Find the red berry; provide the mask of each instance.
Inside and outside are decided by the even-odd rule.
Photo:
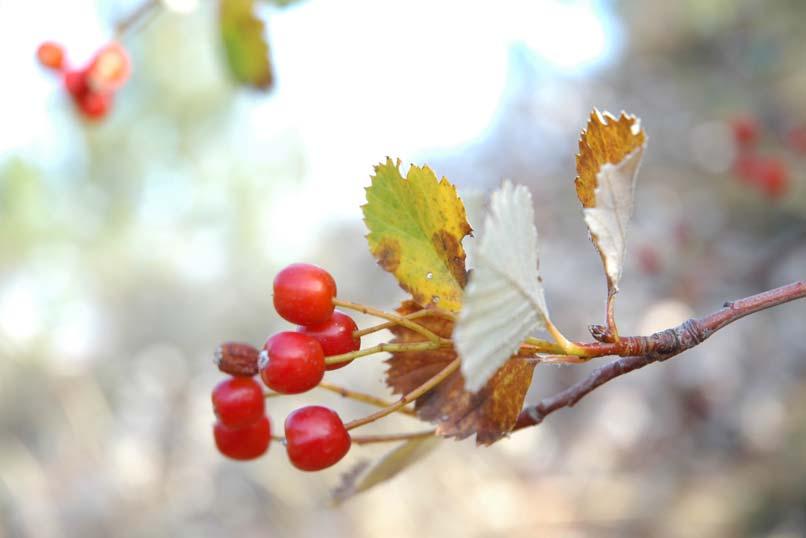
[[[79,109],[86,118],[93,120],[101,119],[108,113],[112,103],[112,93],[101,93],[94,91],[88,91],[77,98],[77,102]]]
[[[741,146],[750,146],[755,144],[759,137],[760,128],[757,121],[751,117],[736,117],[731,122],[731,126],[735,142]]]
[[[272,336],[265,344],[259,363],[261,377],[266,385],[274,391],[285,394],[294,394],[304,392],[314,387],[322,380],[325,370],[324,354],[321,345],[313,337],[295,332],[285,331]]]
[[[300,326],[296,331],[310,336],[317,340],[322,347],[325,357],[333,356],[355,351],[361,348],[360,338],[353,338],[353,334],[357,329],[357,325],[351,317],[339,311],[334,311],[330,319],[324,322],[308,326]],[[334,370],[346,366],[350,361],[325,366],[327,370]]]
[[[332,466],[344,457],[350,449],[351,439],[349,435],[337,413],[328,408],[320,406],[308,406],[293,411],[285,420],[286,449],[291,463],[297,468],[304,471],[316,471]]]
[[[86,76],[86,72],[83,70],[69,70],[64,73],[64,84],[66,89],[70,95],[77,99],[88,92],[88,88]]]
[[[265,399],[261,385],[250,377],[233,377],[219,383],[212,392],[212,401],[215,413],[222,424],[231,428],[243,427],[257,421],[265,414]]]
[[[53,42],[44,42],[38,46],[36,54],[41,65],[50,69],[58,70],[62,69],[64,62],[64,51],[62,46]]]
[[[309,264],[297,263],[288,266],[277,274],[274,280],[273,287],[274,295],[273,299],[275,308],[279,315],[290,322],[301,325],[311,325],[325,321],[333,314],[334,307],[332,300],[336,295],[336,284],[332,276],[322,268]]]
[[[231,428],[217,421],[214,426],[214,437],[217,448],[224,455],[235,460],[248,460],[256,458],[262,455],[267,451],[271,438],[271,428],[269,418],[264,416],[254,422],[241,428]]]
[[[87,76],[90,87],[97,92],[109,92],[119,89],[129,78],[131,71],[131,63],[128,54],[119,43],[113,42],[99,50],[87,68]]]

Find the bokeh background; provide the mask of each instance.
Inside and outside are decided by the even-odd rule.
[[[805,3],[715,0],[670,2],[571,0],[502,1],[493,3],[368,0],[306,0],[283,9],[264,5],[277,83],[269,95],[239,88],[229,80],[222,58],[213,1],[169,0],[149,24],[125,39],[135,71],[107,120],[91,126],[76,114],[58,79],[36,65],[34,50],[46,38],[64,43],[70,57],[82,62],[111,37],[115,22],[139,4],[129,0],[89,1],[0,0],[0,409],[0,537],[125,536],[479,536],[805,536],[806,525],[806,302],[789,304],[737,322],[685,356],[631,374],[595,391],[578,405],[487,449],[449,440],[405,474],[334,509],[328,493],[358,460],[378,458],[389,447],[355,448],[337,467],[315,475],[296,472],[278,444],[257,462],[235,463],[220,457],[212,443],[210,390],[221,377],[210,360],[217,343],[232,339],[259,343],[284,326],[271,307],[270,284],[276,270],[302,259],[329,268],[343,297],[391,309],[404,294],[377,266],[367,251],[359,208],[373,165],[388,156],[429,165],[461,187],[477,227],[486,194],[507,176],[532,188],[541,235],[543,272],[554,321],[571,338],[586,339],[586,326],[603,318],[605,293],[598,257],[589,244],[572,185],[577,138],[591,108],[638,113],[651,139],[639,181],[638,204],[617,311],[623,333],[645,333],[714,310],[724,302],[806,276],[806,156],[790,134],[806,123]],[[732,124],[745,117],[758,122],[762,137],[757,152],[781,161],[789,171],[788,190],[774,199],[738,178]],[[270,400],[269,412],[278,429],[288,411],[304,403],[325,403],[354,419],[370,409],[316,390],[304,396]],[[385,396],[382,361],[370,360],[329,374],[332,381]],[[558,390],[584,375],[591,367],[538,367],[529,402]],[[422,428],[403,416],[377,425],[376,432]]]

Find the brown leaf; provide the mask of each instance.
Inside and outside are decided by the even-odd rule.
[[[575,181],[576,188],[579,200],[585,208],[597,207],[595,191],[598,185],[597,176],[604,164],[619,164],[631,153],[643,145],[646,139],[644,131],[640,127],[638,118],[623,112],[618,119],[607,112],[601,113],[595,108],[590,117],[586,130],[582,131],[579,141],[579,152],[576,165],[578,175]]]
[[[475,433],[477,444],[488,445],[507,435],[512,429],[523,406],[523,401],[531,382],[534,363],[520,358],[512,358],[503,365],[483,388],[476,393],[466,392],[464,379],[460,372],[456,372],[427,394],[416,400],[415,409],[419,417],[436,424],[439,435],[463,439]],[[456,352],[452,348],[430,351],[393,353],[388,361],[387,384],[398,394],[405,394],[416,388],[438,373],[457,357]],[[450,338],[453,330],[453,322],[437,317],[426,317],[417,321],[441,337]],[[406,328],[398,326],[391,330],[395,336],[394,343],[422,342],[424,337]],[[397,309],[403,316],[421,309],[412,301],[406,301]]]

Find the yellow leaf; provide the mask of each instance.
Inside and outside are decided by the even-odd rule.
[[[224,46],[227,63],[231,74],[238,83],[249,85],[262,90],[267,90],[273,85],[273,74],[269,56],[268,44],[265,38],[265,24],[256,14],[255,0],[222,0],[219,9],[219,25]]]
[[[385,270],[394,274],[403,289],[407,290],[418,304],[424,307],[432,305],[455,312],[460,311],[462,290],[466,283],[465,252],[461,244],[464,237],[473,231],[466,220],[465,208],[454,187],[445,177],[439,180],[428,166],[419,167],[412,165],[404,179],[399,172],[400,160],[395,163],[388,157],[386,162],[376,166],[371,186],[366,189],[367,202],[362,208],[369,233],[367,237],[371,252]]]
[[[645,144],[646,137],[638,119],[634,116],[622,112],[621,116],[617,119],[607,112],[601,114],[598,110],[594,109],[590,117],[586,130],[582,131],[579,142],[579,152],[576,165],[578,175],[575,181],[578,197],[584,208],[597,207],[595,191],[598,185],[597,177],[603,165],[608,163],[616,165],[623,161],[626,156]]]
[[[633,213],[635,181],[647,139],[636,117],[623,113],[618,119],[607,113],[601,114],[594,109],[587,127],[580,137],[577,164],[576,190],[584,211],[585,220],[593,242],[601,257],[607,276],[609,290],[613,293],[617,290],[623,267],[628,225]]]

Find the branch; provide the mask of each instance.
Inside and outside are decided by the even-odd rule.
[[[156,13],[161,4],[160,0],[145,0],[125,17],[116,23],[115,28],[116,39],[120,40],[127,33],[132,30],[140,23],[144,21],[149,17]]]
[[[639,354],[623,357],[597,369],[586,378],[555,395],[544,399],[534,406],[528,407],[521,412],[515,425],[514,430],[540,424],[548,415],[562,408],[574,406],[578,401],[598,387],[617,377],[650,364],[667,360],[701,343],[715,332],[735,321],[753,313],[792,301],[806,297],[806,281],[799,281],[746,298],[726,303],[722,309],[704,317],[690,319],[676,327],[659,332],[647,337],[623,337],[619,343]],[[607,344],[600,344],[604,349]]]

